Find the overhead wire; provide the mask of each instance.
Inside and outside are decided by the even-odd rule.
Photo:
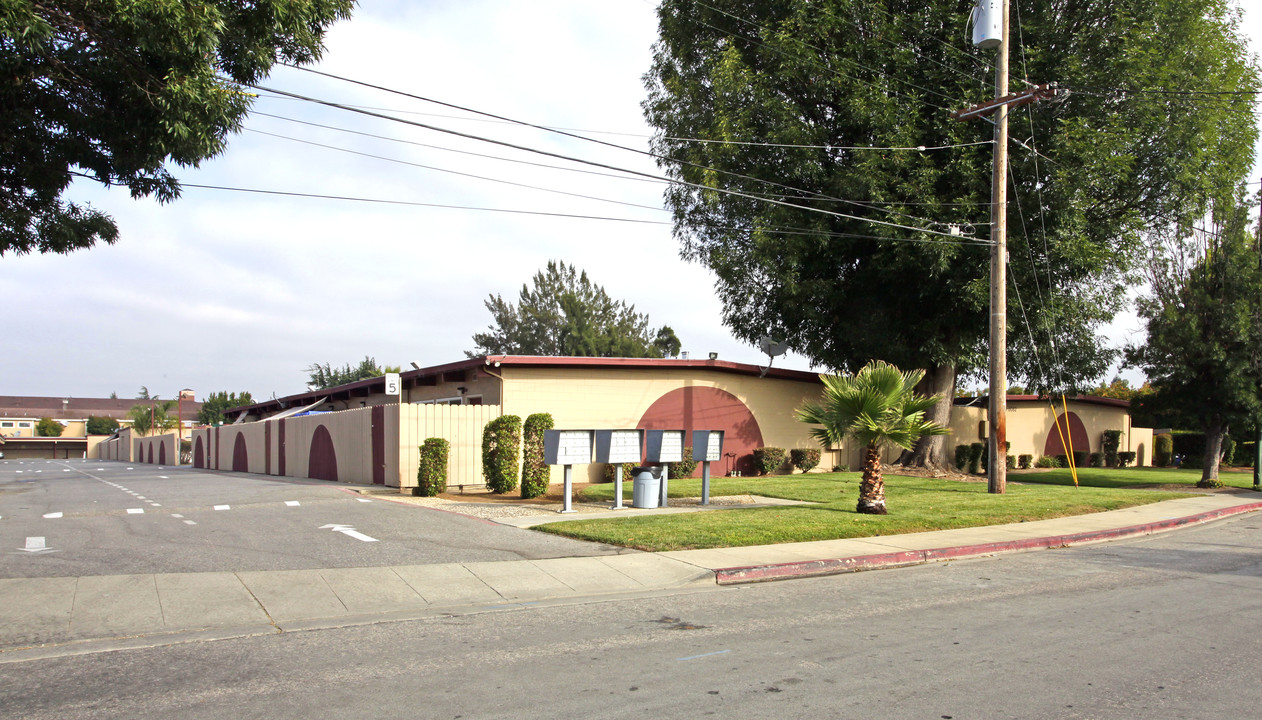
[[[507,142],[397,117],[350,107],[346,105],[260,85],[246,84],[250,87],[265,91],[307,100],[313,103],[451,135],[605,169],[656,179],[664,179],[648,173]],[[786,202],[726,188],[712,187],[677,179],[669,178],[670,183],[705,192],[710,192],[764,202],[790,208],[904,230],[946,237],[955,237],[949,233],[857,216],[830,210]],[[781,184],[741,175],[736,173],[726,173],[741,178],[800,192],[804,191]]]

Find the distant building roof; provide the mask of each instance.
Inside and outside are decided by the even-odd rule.
[[[13,418],[37,418],[50,417],[56,420],[78,420],[93,416],[113,418],[119,420],[126,419],[130,409],[136,405],[150,405],[167,400],[144,400],[132,398],[92,398],[21,396],[0,396],[0,417]],[[201,407],[201,402],[185,400],[182,405],[185,418],[194,418]]]

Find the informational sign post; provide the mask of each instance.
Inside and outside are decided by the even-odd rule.
[[[614,464],[615,486],[615,502],[612,509],[623,509],[623,463],[640,463],[643,455],[644,441],[644,430],[633,429],[633,430],[595,430],[596,462]]]
[[[592,448],[593,430],[546,430],[544,440],[545,462],[550,465],[564,465],[564,503],[562,513],[575,512],[572,508],[572,465],[577,464],[591,464],[593,455]]]
[[[657,464],[679,462],[683,460],[683,451],[685,430],[647,430],[646,435],[646,462]],[[660,507],[667,507],[669,468],[663,468],[661,481],[660,502]]]
[[[399,373],[385,373],[385,383],[384,394],[393,396],[397,396],[401,394],[401,379]]]
[[[692,436],[693,459],[703,464],[702,505],[709,505],[709,496],[711,472],[711,462],[720,461],[723,456],[723,445],[724,431],[695,430]]]

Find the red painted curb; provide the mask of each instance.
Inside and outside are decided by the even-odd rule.
[[[715,569],[716,582],[721,585],[749,583],[804,577],[812,577],[887,568],[902,567],[960,558],[1039,549],[1048,549],[1092,542],[1098,542],[1175,529],[1247,512],[1262,510],[1262,501],[1197,514],[1125,527],[1035,538],[966,545],[935,549],[897,552],[848,557]]]

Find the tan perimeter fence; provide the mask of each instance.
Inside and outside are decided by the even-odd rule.
[[[450,443],[448,486],[483,484],[480,454],[484,424],[502,414],[499,406],[400,405],[396,404],[193,430],[192,459],[193,467],[406,488],[415,486],[419,459],[418,447],[426,438],[441,437]]]

